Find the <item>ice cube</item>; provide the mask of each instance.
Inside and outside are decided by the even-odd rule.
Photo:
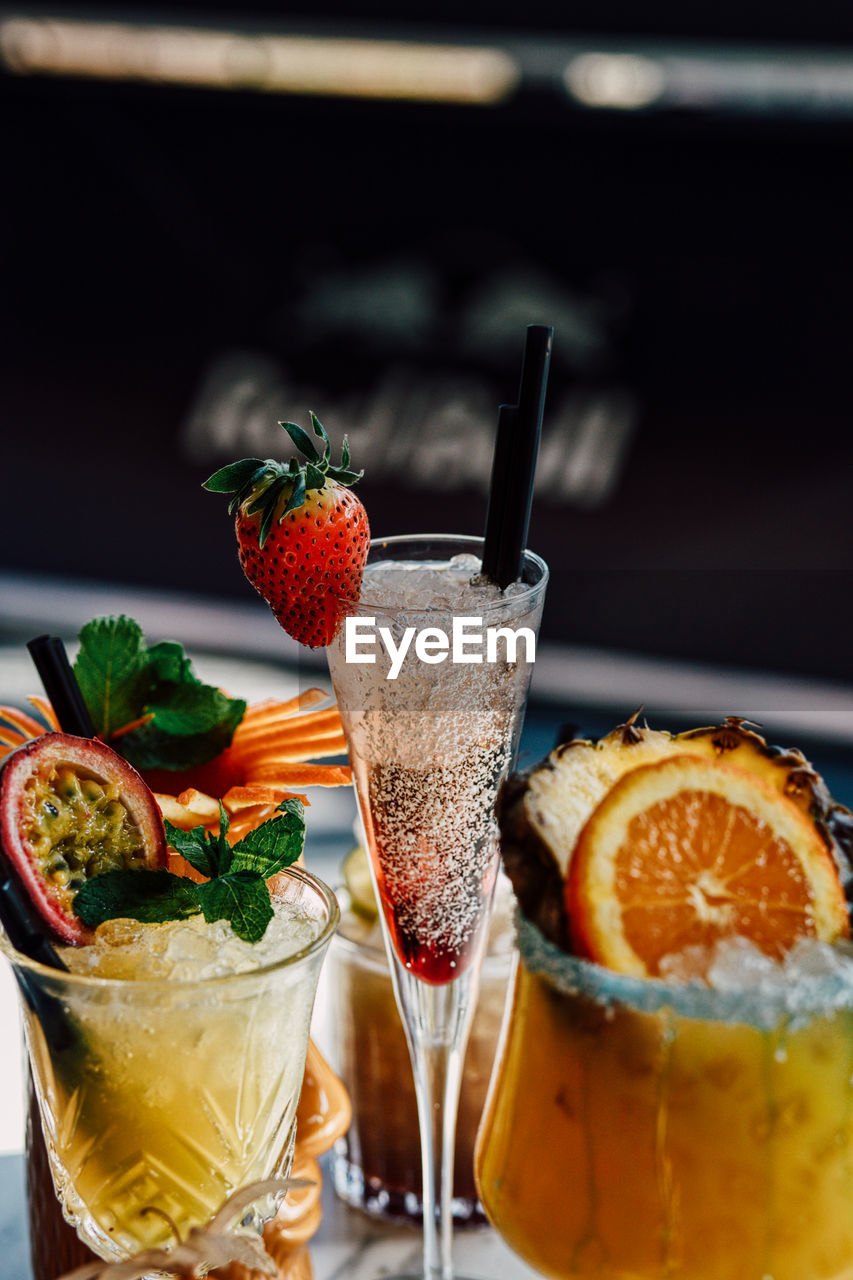
[[[769,999],[784,995],[788,980],[781,966],[763,952],[749,939],[742,937],[720,939],[716,944],[715,952],[708,970],[708,983],[717,990],[735,993],[749,991]]]
[[[129,946],[140,943],[145,926],[136,920],[125,918],[117,918],[104,921],[97,928],[95,932],[95,939],[98,944],[108,947],[116,947]]]
[[[361,599],[362,604],[388,610],[427,609],[458,610],[461,606],[478,605],[500,597],[495,584],[483,583],[479,590],[470,584],[482,565],[477,557],[467,553],[454,557],[448,562],[406,562],[388,561],[369,566],[364,577]]]
[[[455,554],[449,561],[449,572],[460,581],[469,582],[473,576],[480,573],[482,567],[480,558],[470,552]]]
[[[204,935],[194,925],[195,920],[202,920],[201,915],[174,927],[170,932],[162,956],[160,969],[162,976],[178,980],[190,980],[210,966],[215,964],[221,944],[218,935],[220,931],[212,929]]]
[[[661,960],[659,966],[660,976],[666,981],[685,983],[693,981],[707,982],[708,972],[714,956],[714,950],[703,944],[696,944],[684,948],[683,950],[665,955]]]
[[[809,979],[837,977],[853,982],[853,950],[849,943],[831,944],[812,938],[802,938],[794,946],[785,959],[785,969],[789,982],[794,983]]]

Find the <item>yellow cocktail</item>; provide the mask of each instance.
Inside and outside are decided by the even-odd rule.
[[[36,1012],[24,1003],[26,1034],[56,1191],[82,1239],[100,1256],[117,1259],[174,1238],[165,1213],[183,1238],[190,1227],[205,1224],[234,1189],[288,1169],[317,976],[339,914],[332,892],[308,874],[293,867],[279,876],[275,918],[261,943],[241,943],[223,921],[207,927],[201,917],[156,926],[119,921],[102,926],[115,934],[111,957],[95,959],[91,977],[85,971],[95,946],[67,953],[77,971],[70,974],[44,968],[13,954],[10,958],[35,999]]]
[[[510,1246],[545,1276],[612,1280],[849,1280],[853,1275],[853,977],[823,952],[822,971],[764,993],[727,991],[627,977],[559,952],[526,921],[520,921],[520,966],[504,1043],[478,1140],[476,1163],[479,1194],[492,1221]]]

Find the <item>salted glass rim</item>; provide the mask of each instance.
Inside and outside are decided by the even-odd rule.
[[[45,965],[22,954],[13,947],[0,926],[0,951],[12,965],[62,986],[81,989],[151,991],[160,989],[173,991],[203,988],[206,992],[220,984],[233,984],[242,980],[252,981],[287,968],[294,968],[325,948],[336,931],[340,917],[340,907],[334,891],[324,881],[304,868],[291,866],[276,874],[299,881],[318,892],[326,907],[327,917],[318,935],[299,950],[251,969],[201,978],[121,978],[75,973]]]
[[[543,558],[529,549],[524,549],[522,559],[523,567],[531,566],[538,571],[536,582],[522,584],[527,589],[507,597],[502,595],[496,600],[476,604],[477,612],[485,616],[505,612],[509,609],[520,612],[546,590],[551,571]],[[387,548],[397,548],[407,545],[437,544],[441,547],[455,547],[459,553],[469,550],[481,555],[485,540],[481,536],[441,533],[391,535],[386,537],[372,537],[368,553],[367,567],[380,561],[371,559],[372,552]],[[438,614],[459,613],[458,609],[449,610],[444,605],[418,606],[406,603],[405,615],[429,617]],[[356,614],[363,611],[401,613],[400,605],[384,606],[380,603],[361,600],[348,606],[348,612]]]
[[[586,998],[609,1010],[624,1008],[636,1013],[652,1015],[664,1013],[687,1019],[745,1025],[761,1030],[773,1030],[783,1023],[793,1030],[817,1017],[853,1010],[853,959],[849,974],[833,973],[805,975],[795,983],[787,982],[770,992],[747,987],[736,990],[716,990],[698,981],[680,982],[621,974],[586,959],[568,954],[546,939],[536,925],[516,910],[516,933],[521,963],[529,974],[542,978],[560,994]]]

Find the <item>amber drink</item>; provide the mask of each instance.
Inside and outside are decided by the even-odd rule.
[[[192,1227],[204,1225],[234,1190],[289,1169],[312,1007],[320,965],[339,914],[332,891],[298,868],[279,875],[274,917],[261,943],[242,943],[223,920],[207,926],[201,916],[154,926],[121,920],[106,923],[106,943],[64,950],[73,973],[46,968],[5,950],[29,991],[38,993],[33,1007],[24,1006],[27,1045],[55,1187],[66,1214],[86,1244],[102,1258],[121,1259],[173,1239],[173,1227],[183,1238]]]
[[[493,1223],[513,1249],[545,1276],[601,1280],[851,1280],[853,1269],[853,963],[849,950],[807,941],[778,969],[740,949],[719,953],[716,987],[624,976],[557,951],[527,921],[520,922],[520,963],[506,1036],[478,1141],[476,1164],[480,1196]]]
[[[347,1088],[353,1105],[351,1129],[336,1143],[330,1162],[335,1191],[348,1203],[377,1217],[422,1222],[421,1161],[416,1102],[406,1038],[397,1010],[379,922],[344,906],[340,927],[331,945],[322,980],[327,997],[319,1003],[326,1017],[315,1033]],[[500,883],[490,924],[489,943],[481,974],[480,991],[465,1055],[455,1138],[453,1213],[456,1225],[484,1225],[485,1219],[475,1191],[473,1159],[474,1144],[495,1057],[515,956],[509,889]]]

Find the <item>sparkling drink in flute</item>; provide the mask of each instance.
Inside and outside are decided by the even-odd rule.
[[[365,827],[397,999],[412,1053],[423,1155],[425,1276],[452,1276],[451,1225],[452,1151],[462,1058],[476,994],[498,864],[494,801],[517,748],[547,579],[547,566],[530,552],[524,555],[521,579],[503,591],[479,578],[481,539],[434,535],[373,541],[358,606],[327,652],[345,730],[361,813]]]

